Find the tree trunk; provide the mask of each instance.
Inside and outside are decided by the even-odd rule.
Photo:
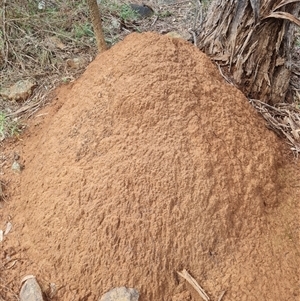
[[[272,104],[286,101],[290,97],[289,88],[292,61],[291,52],[293,41],[295,27],[294,23],[300,26],[300,20],[298,19],[300,8],[300,0],[230,0],[226,1],[220,0],[214,0],[211,5],[207,15],[207,19],[199,36],[198,46],[222,67],[222,69],[241,90],[250,98],[259,99],[267,103]]]
[[[94,31],[97,43],[98,52],[100,53],[106,50],[107,48],[107,46],[104,37],[102,26],[101,17],[97,2],[96,0],[87,0],[88,5]]]

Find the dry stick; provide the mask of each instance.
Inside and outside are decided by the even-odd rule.
[[[193,29],[191,30],[196,31],[197,23],[198,20],[201,15],[201,20],[202,18],[202,6],[200,0],[198,0],[197,3],[198,5],[197,6],[196,13],[194,21],[193,28]]]
[[[226,291],[222,291],[218,299],[218,301],[221,301]]]
[[[0,179],[0,201],[5,201],[4,192],[2,187],[3,183]]]
[[[151,27],[154,26],[154,25],[157,21],[159,17],[157,16],[159,15],[155,16],[154,20],[151,25]]]
[[[191,30],[188,30],[189,33],[192,34],[194,43],[194,46],[197,46],[197,40],[195,31]]]
[[[216,63],[218,67],[219,71],[222,76],[229,84],[234,85],[230,79],[223,74],[225,73],[223,73],[221,68],[219,64]]]
[[[6,30],[6,9],[7,5],[6,0],[3,0],[3,22],[2,29],[3,33],[4,51],[4,66],[6,66],[8,61],[8,46]]]
[[[177,272],[178,274],[193,286],[193,287],[205,301],[209,301],[210,299],[207,295],[203,289],[191,275],[184,269],[182,272]]]
[[[178,6],[182,4],[188,3],[191,1],[189,0],[185,1],[173,3],[163,5],[165,6]]]

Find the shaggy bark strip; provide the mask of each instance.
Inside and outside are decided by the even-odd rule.
[[[289,88],[292,60],[291,53],[295,28],[294,24],[300,25],[298,17],[300,8],[300,1],[261,1],[260,7],[258,1],[227,1],[215,0],[212,4],[208,13],[209,19],[204,23],[204,27],[199,37],[199,47],[216,61],[221,62],[224,68],[227,72],[232,74],[232,78],[234,82],[248,97],[262,100],[267,103],[275,104],[291,98],[291,94]]]

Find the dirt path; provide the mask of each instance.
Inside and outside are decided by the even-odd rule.
[[[92,62],[83,76],[73,84],[60,88],[53,104],[33,119],[31,127],[22,140],[6,147],[5,152],[10,159],[13,152],[19,153],[24,169],[20,174],[13,174],[8,163],[4,167],[3,179],[10,197],[0,210],[1,228],[9,219],[14,227],[1,244],[1,288],[6,287],[0,295],[5,300],[13,300],[21,279],[26,274],[35,274],[49,300],[95,300],[110,288],[123,285],[137,288],[141,294],[140,300],[170,300],[175,301],[202,300],[176,273],[186,268],[215,301],[223,290],[227,292],[222,300],[295,300],[300,296],[299,283],[299,163],[284,161],[284,147],[274,133],[266,129],[264,122],[239,91],[227,84],[207,57],[186,41],[149,33],[131,35]],[[57,291],[50,290],[54,283]]]

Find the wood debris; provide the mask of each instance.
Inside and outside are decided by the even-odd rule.
[[[218,299],[218,301],[221,301],[226,292],[227,291],[222,291]]]
[[[271,129],[276,132],[279,136],[283,136],[287,138],[287,143],[291,146],[291,150],[296,153],[297,157],[300,152],[300,109],[295,104],[281,103],[277,104],[273,106],[267,104],[259,100],[254,99],[250,99],[251,105],[256,108],[257,111],[261,113],[264,118],[267,122],[267,127]]]
[[[189,282],[202,298],[203,300],[207,301],[211,300],[210,299],[207,294],[206,294],[204,290],[190,274],[185,269],[181,272],[177,272],[178,274],[188,282]]]

